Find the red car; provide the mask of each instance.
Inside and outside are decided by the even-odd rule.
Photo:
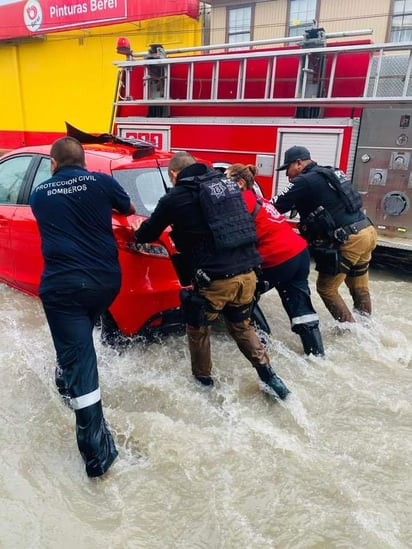
[[[132,224],[150,215],[160,198],[170,185],[167,173],[167,167],[171,154],[157,151],[143,143],[133,145],[117,142],[84,144],[88,170],[107,173],[115,177],[129,194],[137,209],[137,214],[129,217],[113,214],[113,228],[119,251],[119,256],[122,272],[122,284],[121,291],[108,312],[102,319],[102,334],[108,342],[114,342],[113,337],[139,335],[149,337],[159,333],[181,332],[183,325],[179,305],[179,292],[181,287],[170,258],[175,251],[167,230],[163,233],[158,242],[145,245],[137,245],[134,240]],[[37,185],[50,177],[50,146],[37,146],[17,149],[0,157],[0,281],[31,295],[37,295],[43,266],[38,227],[29,205],[30,194]]]

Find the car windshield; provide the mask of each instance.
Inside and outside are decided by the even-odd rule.
[[[129,195],[136,208],[136,213],[139,215],[149,216],[155,208],[159,200],[166,192],[166,188],[168,189],[172,187],[168,175],[167,168],[162,168],[152,167],[154,168],[117,170],[113,173],[113,177],[119,182]]]

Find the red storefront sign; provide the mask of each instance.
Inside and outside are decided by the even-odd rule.
[[[156,2],[152,0],[26,0],[0,0],[0,40],[31,36],[48,33],[80,28],[106,25],[131,21],[136,21],[175,15],[187,15],[193,18],[197,18],[199,14],[199,0],[163,0]]]

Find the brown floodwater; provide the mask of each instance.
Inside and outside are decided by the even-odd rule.
[[[373,269],[370,275],[374,314],[341,331],[314,292],[315,273],[310,274],[314,303],[319,313],[327,358],[304,358],[298,337],[292,333],[276,292],[263,295],[261,304],[273,331],[268,347],[274,368],[293,392],[283,403],[262,392],[255,372],[223,331],[213,335],[214,390],[200,388],[192,382],[185,336],[178,336],[147,346],[136,344],[121,354],[100,344],[98,328],[95,333],[104,410],[119,449],[119,458],[104,479],[88,479],[75,443],[73,413],[61,403],[54,386],[54,351],[40,302],[0,284],[0,369],[1,464],[0,469],[0,545],[1,549],[107,548],[154,549],[391,548],[412,548],[412,482],[411,478],[412,430],[412,279],[397,273]]]

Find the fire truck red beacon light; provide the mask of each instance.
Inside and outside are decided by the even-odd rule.
[[[123,37],[119,37],[117,41],[117,45],[116,50],[118,54],[131,55],[132,51],[130,45],[130,40],[127,38]]]

